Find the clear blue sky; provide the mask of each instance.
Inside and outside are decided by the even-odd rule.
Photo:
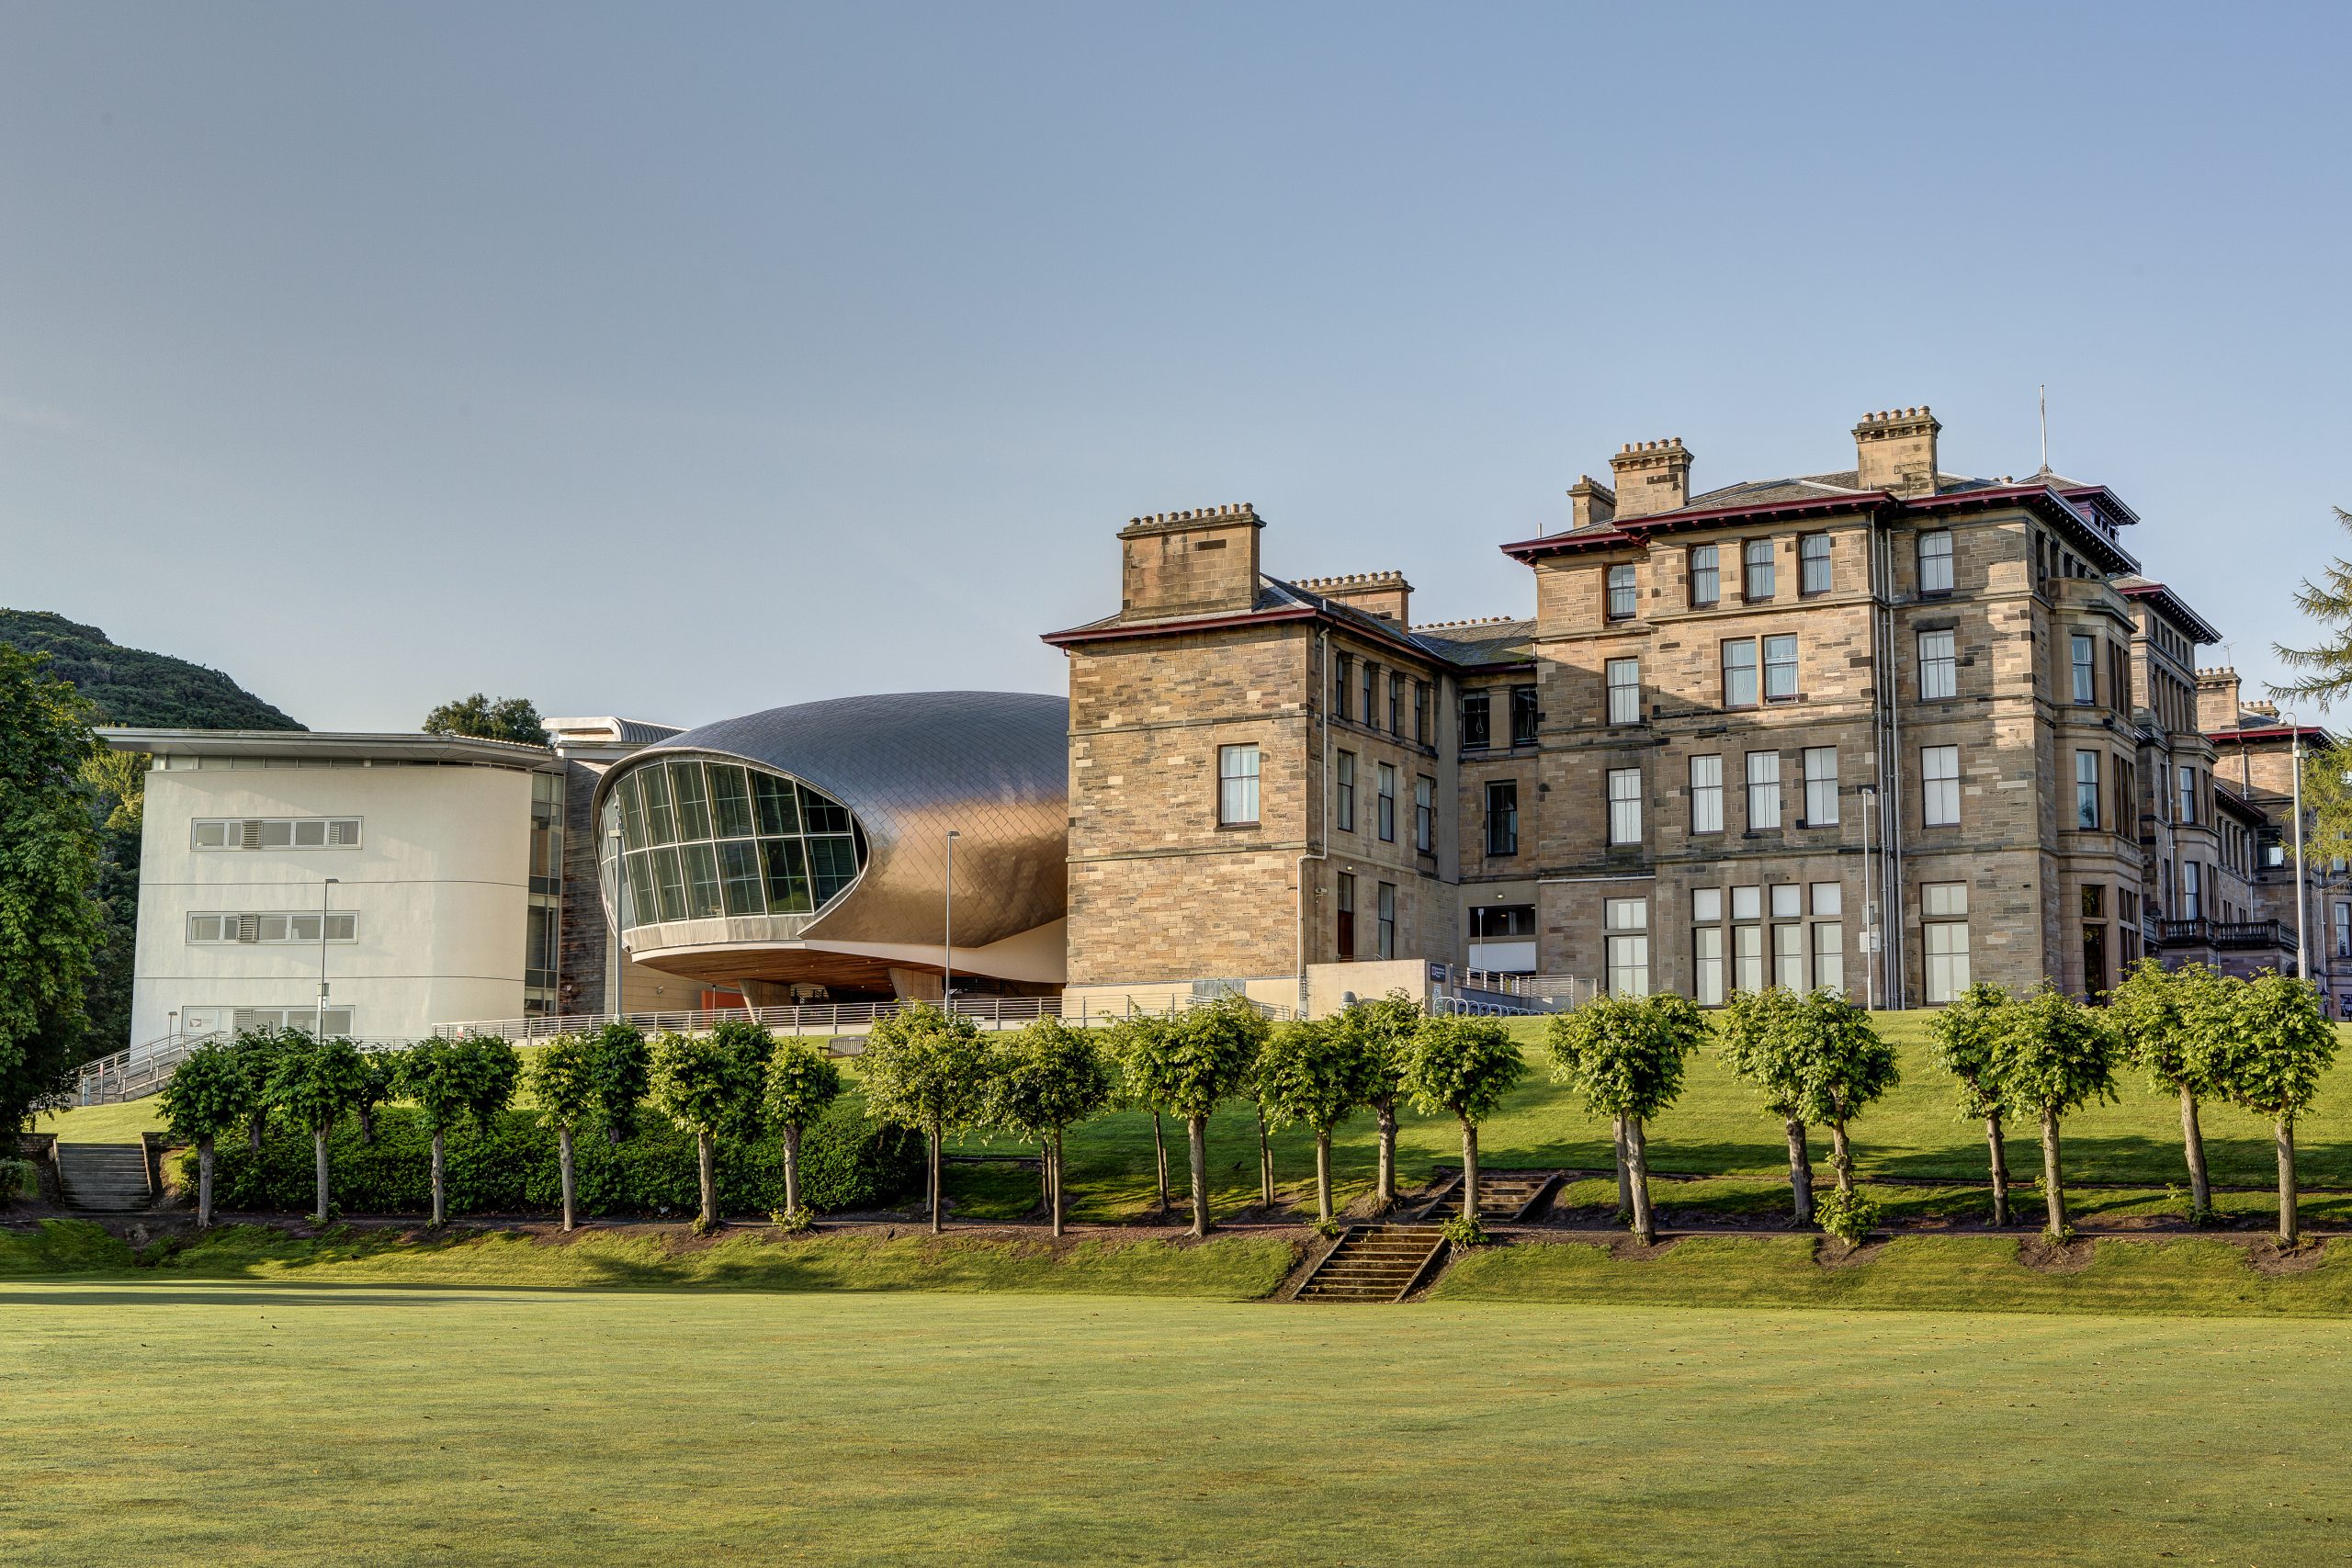
[[[2113,485],[2146,519],[2128,542],[2232,637],[2240,669],[2267,674],[2293,581],[2343,547],[2327,506],[2350,504],[2352,8],[2152,6],[119,6],[77,1],[0,12],[0,601],[98,623],[119,639],[217,664],[316,728],[413,728],[435,700],[472,690],[684,723],[836,693],[952,686],[1060,689],[1060,659],[1035,636],[1115,607],[1115,529],[1136,513],[1248,499],[1262,511],[1268,570],[1291,576],[1403,567],[1423,620],[1529,609],[1531,585],[1493,547],[1563,522],[1566,487],[1626,440],[1683,435],[1702,484],[1845,466],[1863,411],[1931,402],[1951,469],[2022,475],[2036,466],[2035,384],[2049,382],[2053,465]]]

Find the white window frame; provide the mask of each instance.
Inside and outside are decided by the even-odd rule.
[[[1746,753],[1746,826],[1748,831],[1777,830],[1781,827],[1781,809],[1780,752],[1767,750]]]
[[[1839,825],[1840,820],[1838,747],[1805,748],[1802,754],[1804,783],[1804,827],[1815,828]]]
[[[1957,694],[1957,671],[1956,631],[1948,629],[1920,631],[1917,635],[1917,663],[1919,697],[1923,702],[1954,699]]]
[[[1691,804],[1691,832],[1719,834],[1724,831],[1723,757],[1719,754],[1696,754],[1688,759]]]
[[[1609,659],[1605,664],[1606,701],[1607,722],[1612,725],[1630,725],[1641,722],[1641,694],[1638,658]]]
[[[1920,751],[1922,785],[1922,827],[1957,827],[1961,818],[1961,768],[1958,745],[1923,747]]]
[[[1613,846],[1638,844],[1642,839],[1641,769],[1637,768],[1607,770],[1608,843]]]
[[[1954,559],[1952,533],[1948,529],[1923,530],[1917,536],[1917,566],[1920,593],[1925,594],[1951,592],[1954,585],[1953,567]]]
[[[320,944],[318,910],[268,911],[193,911],[187,916],[183,930],[186,942],[190,945],[293,945],[315,947]],[[357,942],[357,914],[352,910],[334,910],[326,912],[327,942],[333,946]]]
[[[1261,749],[1255,742],[1219,746],[1217,759],[1217,822],[1220,827],[1252,827],[1260,824],[1261,765]]]
[[[206,852],[239,852],[252,851],[293,851],[345,850],[364,847],[364,818],[356,815],[305,818],[202,818],[191,819],[190,850]],[[218,836],[220,842],[206,842],[207,836]]]
[[[1926,998],[1929,1005],[1944,1005],[1957,999],[1970,983],[1970,952],[1967,886],[1966,883],[1924,883],[1921,887],[1922,925]]]
[[[1604,921],[1606,977],[1611,995],[1639,998],[1649,994],[1649,938],[1646,897],[1604,899]]]

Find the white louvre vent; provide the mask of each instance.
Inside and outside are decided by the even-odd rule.
[[[237,941],[243,942],[254,942],[259,941],[259,917],[255,915],[242,915],[237,919]]]
[[[334,819],[328,822],[327,843],[333,847],[356,847],[360,841],[360,822],[356,819]]]
[[[239,835],[238,840],[242,848],[249,850],[261,848],[263,823],[256,819],[246,819],[238,824]]]

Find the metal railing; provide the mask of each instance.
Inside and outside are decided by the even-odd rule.
[[[821,1035],[866,1032],[876,1021],[904,1010],[908,1000],[584,1015],[539,1015],[517,1019],[462,1021],[435,1025],[434,1034],[447,1039],[491,1035],[520,1043],[570,1033],[591,1033],[617,1022],[647,1033],[705,1033],[724,1022],[748,1021],[775,1032]],[[1046,1016],[1083,1026],[1105,1024],[1132,1015],[1170,1016],[1213,1003],[1219,997],[1172,997],[1165,1008],[1100,1008],[1082,1003],[1076,1011],[1066,1010],[1059,997],[1000,998],[980,996],[955,998],[951,1010],[984,1028],[1017,1027]],[[1243,998],[1269,1020],[1281,1021],[1296,1016],[1295,1010]]]
[[[199,1033],[174,1033],[85,1064],[78,1070],[74,1103],[79,1107],[119,1103],[159,1092],[189,1054],[206,1043],[225,1043],[234,1038],[232,1032],[218,1031]],[[368,1037],[341,1037],[365,1051],[398,1050],[412,1043],[406,1040]]]
[[[2294,945],[2283,924],[2276,919],[2233,921],[2195,918],[2184,919],[2165,919],[2159,922],[2160,940],[2164,946],[2206,946],[2220,950],[2287,949]]]

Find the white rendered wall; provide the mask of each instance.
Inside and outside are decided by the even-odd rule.
[[[350,1007],[354,1035],[379,1039],[420,1039],[439,1021],[518,1017],[523,1010],[532,775],[521,770],[481,766],[215,767],[211,757],[200,770],[151,772],[146,791],[131,1041],[138,1045],[170,1032],[170,1014],[192,1008],[312,1007],[321,974],[318,944],[189,943],[187,917],[194,911],[309,912],[319,909],[324,876],[336,877],[329,908],[357,913],[357,940],[326,946],[330,1007]],[[198,851],[190,847],[195,818],[358,817],[363,824],[358,849]]]

